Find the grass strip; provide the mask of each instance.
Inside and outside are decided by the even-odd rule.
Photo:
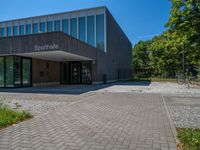
[[[30,113],[24,111],[20,112],[14,110],[8,107],[0,107],[0,128],[3,128],[13,124],[15,124],[19,122],[23,121],[32,117]]]
[[[178,138],[179,138],[182,144],[183,150],[200,150],[200,129],[190,129],[192,128],[184,129],[181,128],[177,129],[178,134]]]

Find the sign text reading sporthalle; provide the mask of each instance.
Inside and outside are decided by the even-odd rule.
[[[34,50],[37,51],[50,50],[54,50],[59,49],[59,45],[54,43],[51,45],[48,44],[44,45],[36,45],[34,46]]]

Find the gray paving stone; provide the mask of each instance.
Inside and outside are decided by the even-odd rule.
[[[32,119],[7,128],[0,131],[0,148],[9,148],[8,146],[13,144],[13,148],[20,149],[24,148],[35,149],[68,149],[74,150],[78,149],[87,150],[98,150],[102,149],[109,150],[142,150],[161,149],[165,150],[169,146],[171,149],[176,148],[175,140],[173,136],[162,99],[160,95],[146,94],[120,93],[98,93],[98,94],[86,97],[81,101],[79,103],[77,97],[77,103],[67,104],[52,111],[38,116]],[[55,96],[59,99],[59,94]],[[60,98],[64,100],[62,95]]]

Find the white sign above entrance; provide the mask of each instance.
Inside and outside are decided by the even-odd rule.
[[[59,49],[59,45],[54,43],[51,45],[48,44],[44,45],[36,45],[34,46],[34,50],[37,51],[50,50],[54,50]]]

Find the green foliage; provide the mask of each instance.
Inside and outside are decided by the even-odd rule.
[[[6,126],[14,124],[27,119],[30,118],[31,118],[31,114],[27,112],[24,111],[22,112],[15,111],[10,108],[6,105],[4,104],[4,100],[0,100],[0,128],[6,127]]]
[[[17,123],[26,119],[30,118],[32,116],[29,113],[25,112],[18,112],[12,110],[12,109],[5,107],[4,108],[0,108],[0,128],[10,125]]]
[[[187,71],[191,66],[194,68],[200,65],[200,1],[196,0],[171,0],[172,5],[171,8],[170,16],[169,20],[166,25],[167,29],[164,33],[160,35],[155,37],[151,40],[147,41],[140,41],[133,49],[133,61],[135,68],[135,72],[137,73],[140,71],[149,70],[144,72],[147,77],[146,72],[149,72],[149,76],[164,76],[168,77],[175,76],[175,74],[180,72],[182,68],[182,54],[183,48],[185,55],[185,63]]]
[[[177,42],[177,46],[181,47],[181,45],[184,45],[186,52],[186,58],[187,62],[194,65],[198,64],[198,63],[200,56],[200,1],[196,0],[171,0],[172,4],[171,11],[171,16],[167,24],[166,25],[172,33],[174,41]]]
[[[150,42],[146,41],[148,42],[141,41],[137,44],[136,44],[133,50],[133,61],[135,72],[146,72],[147,76],[148,75],[149,61],[149,56],[148,52],[149,52],[148,50]]]
[[[199,150],[200,148],[200,129],[180,129],[176,130],[178,131],[178,137],[181,141],[181,142],[183,145],[183,150]]]

